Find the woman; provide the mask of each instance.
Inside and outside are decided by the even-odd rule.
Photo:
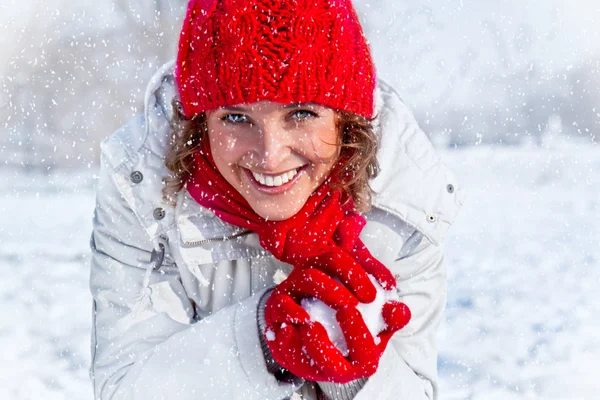
[[[177,61],[160,69],[147,88],[144,114],[102,142],[102,161],[92,239],[91,289],[94,299],[92,378],[97,399],[281,399],[285,398],[324,399],[432,399],[437,397],[435,334],[445,305],[446,287],[442,241],[463,201],[450,172],[444,167],[397,94],[383,81],[376,82],[369,49],[350,0],[277,2],[245,0],[191,1],[182,31]],[[339,352],[321,324],[313,321],[303,307],[303,298],[319,299],[333,309],[347,345],[347,353]],[[401,296],[373,307],[383,290]],[[383,323],[376,331],[364,322],[370,318]]]

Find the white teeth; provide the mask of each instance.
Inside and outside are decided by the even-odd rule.
[[[260,183],[264,185],[266,184],[265,179],[266,178],[262,175],[254,172],[252,172],[253,175],[256,180]]]
[[[293,179],[299,170],[295,169],[290,171],[289,171],[280,175],[275,176],[271,175],[265,175],[252,171],[254,178],[261,184],[267,186],[274,187],[280,186],[288,182]]]

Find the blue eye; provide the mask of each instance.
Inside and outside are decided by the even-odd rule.
[[[240,114],[225,114],[221,119],[222,121],[233,124],[237,124],[244,123],[248,122],[248,119],[246,115]]]
[[[318,117],[318,114],[315,113],[311,111],[305,110],[297,110],[292,114],[292,118],[294,119],[301,120],[305,120],[311,118]]]

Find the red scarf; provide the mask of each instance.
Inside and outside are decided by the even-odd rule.
[[[374,275],[382,285],[388,289],[395,287],[396,282],[390,271],[381,263],[373,257],[358,236],[366,222],[363,216],[355,212],[352,200],[347,197],[341,188],[333,188],[337,174],[333,174],[311,195],[298,213],[284,221],[268,221],[257,214],[237,190],[230,185],[218,171],[213,159],[207,142],[194,156],[194,171],[186,185],[188,192],[200,205],[210,210],[223,221],[236,226],[254,231],[258,234],[261,246],[270,252],[279,260],[297,267],[308,267],[308,263],[327,262],[333,268],[344,263],[358,262],[368,273]]]

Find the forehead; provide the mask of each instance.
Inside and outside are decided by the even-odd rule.
[[[327,109],[327,107],[314,103],[282,103],[270,101],[262,101],[258,102],[238,104],[219,108],[218,110],[236,112],[271,112],[284,111],[296,108],[303,108],[311,110],[318,110]]]

